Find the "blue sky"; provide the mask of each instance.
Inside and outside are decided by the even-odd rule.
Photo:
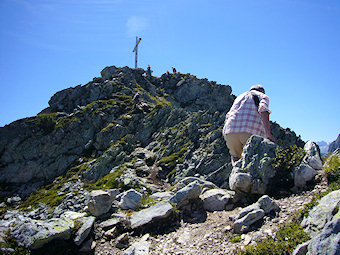
[[[289,127],[305,140],[332,142],[340,134],[340,31],[340,1],[335,0],[172,0],[0,0],[0,127],[18,119],[33,116],[48,106],[48,101],[53,94],[63,89],[85,83],[100,75],[100,71],[107,66],[134,67],[134,53],[132,53],[136,36],[143,38],[139,47],[138,67],[146,68],[150,63],[155,75],[160,76],[174,65],[179,72],[191,74],[231,86],[235,95],[242,93],[254,84],[262,84],[270,98],[271,118],[285,128]]]

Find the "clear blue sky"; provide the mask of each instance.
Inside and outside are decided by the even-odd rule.
[[[330,142],[336,139],[340,131],[340,1],[335,0],[72,0],[0,0],[0,127],[18,119],[33,116],[48,106],[48,101],[53,94],[63,89],[86,83],[99,75],[104,67],[113,65],[134,67],[134,53],[132,53],[136,36],[142,37],[139,49],[139,67],[146,68],[150,63],[155,75],[160,76],[174,65],[180,72],[193,74],[200,78],[207,78],[222,84],[231,86],[235,95],[242,93],[254,84],[262,84],[270,98],[271,120],[278,122],[282,126],[291,128],[305,140]]]

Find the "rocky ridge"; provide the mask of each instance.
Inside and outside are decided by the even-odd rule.
[[[254,223],[281,209],[279,203],[268,196],[260,197],[271,189],[270,179],[276,176],[276,170],[270,166],[276,145],[265,139],[253,137],[246,147],[244,155],[235,168],[231,167],[229,154],[221,134],[224,118],[234,99],[229,86],[220,85],[188,74],[175,74],[146,78],[142,69],[107,67],[101,72],[102,78],[97,78],[85,85],[67,89],[56,93],[49,102],[50,106],[35,117],[19,120],[0,129],[0,171],[1,197],[7,197],[1,205],[3,213],[0,227],[2,233],[9,232],[19,245],[37,251],[44,249],[53,242],[66,241],[71,252],[105,253],[106,246],[111,252],[116,248],[121,253],[132,254],[139,249],[150,250],[150,243],[157,242],[156,234],[177,235],[184,224],[204,224],[215,211],[226,213],[240,213],[227,222],[232,223],[234,232],[242,234],[252,229]],[[309,141],[305,146],[306,156],[300,166],[294,170],[295,190],[299,191],[315,178],[322,165],[317,146]],[[272,132],[283,144],[304,146],[304,142],[288,129],[282,129],[277,123],[272,123]],[[138,92],[141,96],[140,102],[134,102],[133,97]],[[136,237],[143,236],[136,245],[132,242]],[[250,205],[242,209],[234,209],[240,205]],[[187,240],[187,233],[183,232],[183,240]],[[137,253],[142,254],[159,254],[155,253]]]

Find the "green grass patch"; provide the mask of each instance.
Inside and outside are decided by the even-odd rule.
[[[289,255],[294,250],[296,246],[310,239],[310,235],[303,231],[302,227],[299,223],[291,222],[281,227],[276,233],[274,238],[268,234],[265,238],[260,239],[256,244],[247,246],[243,250],[239,249],[232,254],[243,255],[275,255]]]
[[[234,236],[229,239],[229,241],[233,243],[237,243],[241,241],[242,237],[241,239],[241,236],[237,235],[238,236]]]
[[[28,123],[32,124],[39,127],[42,130],[45,135],[50,133],[55,129],[57,121],[57,113],[48,113],[44,114],[40,114],[35,117],[31,120],[28,121]]]
[[[177,164],[180,164],[184,162],[184,157],[185,153],[189,150],[189,146],[193,143],[189,142],[182,146],[182,147],[179,151],[175,152],[168,156],[164,157],[158,161],[157,165],[163,168],[168,169],[171,171],[172,170],[176,167]]]
[[[323,173],[325,174],[330,190],[335,190],[340,189],[340,154],[331,154],[325,161],[325,163],[323,169]]]

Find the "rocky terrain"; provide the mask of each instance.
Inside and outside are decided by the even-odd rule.
[[[247,143],[242,158],[232,167],[229,153],[221,133],[225,115],[235,99],[230,86],[198,78],[189,74],[165,74],[160,77],[145,78],[143,69],[120,68],[112,66],[104,68],[100,76],[85,85],[66,89],[55,94],[49,101],[49,106],[36,116],[16,121],[0,129],[0,195],[3,201],[0,205],[1,213],[0,232],[2,252],[21,254],[216,254],[225,254],[236,248],[253,243],[260,237],[266,234],[275,236],[276,229],[293,211],[301,209],[314,195],[328,188],[322,180],[322,163],[318,146],[310,141],[306,143],[291,130],[282,128],[276,123],[271,123],[272,134],[280,141],[281,147],[261,137],[253,136]],[[319,249],[313,246],[313,241],[323,229],[314,230],[308,250]],[[331,215],[320,226],[328,227],[337,211],[333,207]],[[313,229],[306,219],[305,230]],[[239,236],[240,242],[230,241]]]

